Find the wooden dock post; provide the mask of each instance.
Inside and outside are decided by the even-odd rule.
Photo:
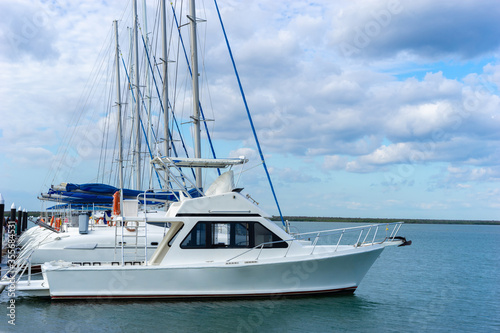
[[[17,236],[19,236],[21,235],[22,223],[22,210],[21,206],[19,206],[17,211],[18,211],[17,228]]]
[[[12,203],[11,208],[10,217],[10,221],[13,221],[10,223],[15,223],[16,219],[16,208],[15,203]]]
[[[26,207],[23,211],[22,218],[22,232],[23,232],[28,229],[28,213]]]
[[[5,226],[6,224],[4,220],[4,216],[5,202],[3,197],[1,193],[0,194],[0,222],[1,226],[0,235],[0,253],[3,248],[3,241],[4,233]],[[1,253],[0,255],[0,264],[2,260],[2,258]]]

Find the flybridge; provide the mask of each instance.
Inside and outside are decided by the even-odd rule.
[[[98,183],[75,184],[71,183],[60,183],[62,184],[52,186],[47,193],[43,193],[38,197],[40,200],[53,201],[66,204],[79,205],[88,205],[97,204],[101,206],[107,206],[111,207],[113,200],[113,194],[120,189],[110,185]],[[147,198],[148,203],[156,202],[177,201],[176,196],[169,192],[149,192],[127,189],[123,189],[123,195],[125,199]],[[193,198],[199,196],[199,192],[195,189],[191,189],[188,191]]]
[[[100,206],[111,207],[113,200],[113,194],[121,189],[110,185],[99,183],[88,183],[82,184],[66,183],[62,183],[58,185],[52,185],[47,193],[43,193],[38,197],[40,200],[53,201],[65,204],[78,205],[91,205],[96,204]],[[242,157],[238,158],[216,159],[190,158],[155,157],[150,163],[160,166],[174,166],[178,168],[186,167],[191,168],[199,167],[204,168],[225,168],[246,163],[249,160]],[[157,203],[162,203],[170,201],[176,202],[179,198],[172,190],[153,192],[128,189],[123,189],[123,195],[124,199],[144,199],[148,201],[148,204]],[[183,189],[188,197],[193,198],[202,196],[202,192],[195,188],[188,189]]]
[[[195,158],[185,158],[163,157],[155,157],[150,163],[155,164],[162,165],[160,164],[174,165],[178,167],[190,167],[213,168],[225,168],[246,163],[249,161],[243,157],[235,158],[217,159]]]

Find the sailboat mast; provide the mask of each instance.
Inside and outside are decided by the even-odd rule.
[[[144,93],[146,100],[147,105],[146,106],[146,111],[148,116],[147,129],[147,142],[152,143],[153,141],[151,113],[151,89],[149,75],[150,73],[149,68],[146,63],[145,83],[146,81],[146,90]],[[145,39],[145,46],[146,52],[150,53],[151,50],[149,41],[147,19],[147,11],[146,0],[143,0],[143,6],[144,26],[143,39]],[[153,169],[153,165],[150,164],[149,169],[149,180],[148,189],[152,189],[153,178],[152,175]]]
[[[118,28],[118,24],[115,19],[114,24],[116,47],[116,53],[115,57],[116,73],[116,82],[117,98],[118,116],[117,114],[118,122],[118,132],[119,150],[118,154],[119,170],[119,182],[120,190],[124,188],[123,179],[123,147],[122,143],[123,139],[122,132],[122,120],[120,84],[120,68],[119,63],[120,65],[119,49]]]
[[[168,157],[169,155],[169,145],[170,141],[169,134],[169,116],[168,109],[169,111],[168,102],[168,64],[167,41],[167,36],[166,23],[167,19],[166,14],[166,0],[161,0],[161,13],[162,35],[162,46],[163,68],[163,92],[162,101],[164,112],[164,142],[165,156]],[[168,183],[168,172],[166,169],[165,174],[165,179]],[[168,184],[165,185],[168,186]]]
[[[140,122],[140,118],[139,116],[141,103],[139,93],[139,51],[137,33],[137,27],[139,23],[138,21],[139,19],[137,15],[137,0],[134,0],[134,13],[133,11],[134,19],[134,62],[135,96],[135,152],[134,150],[135,158],[135,189],[140,191],[141,187],[141,143]]]
[[[137,4],[137,0],[133,0],[133,5],[134,27],[133,33],[134,41],[134,51],[135,93],[135,152],[134,150],[136,167],[135,169],[136,173],[135,190],[141,190],[141,158],[140,154],[141,150],[140,122],[140,105],[139,82],[139,74],[138,39],[138,25]]]
[[[193,103],[194,140],[195,158],[201,158],[201,138],[200,121],[199,98],[198,67],[197,42],[197,38],[195,0],[190,0],[190,9],[191,43],[191,53],[192,75]],[[202,186],[202,177],[201,168],[195,168],[196,182],[196,186],[201,189]]]

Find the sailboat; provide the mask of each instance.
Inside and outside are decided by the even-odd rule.
[[[21,271],[27,265],[36,270],[40,264],[53,260],[63,260],[95,265],[105,262],[117,262],[121,250],[130,254],[124,261],[128,262],[148,259],[168,230],[168,225],[150,225],[146,223],[139,223],[131,227],[120,228],[110,215],[103,223],[95,218],[90,221],[87,215],[91,211],[94,217],[98,214],[104,215],[106,211],[111,211],[112,205],[118,201],[145,216],[154,216],[169,202],[177,200],[173,194],[163,191],[141,190],[141,156],[140,152],[141,134],[140,130],[141,119],[139,111],[141,104],[138,57],[138,22],[137,5],[134,1],[134,36],[133,51],[135,58],[133,67],[135,71],[133,78],[136,82],[129,84],[134,93],[134,144],[135,190],[124,189],[123,163],[125,159],[123,151],[122,106],[120,88],[120,55],[117,20],[114,22],[116,46],[115,55],[116,90],[117,96],[118,151],[119,188],[104,184],[96,183],[81,184],[65,183],[58,185],[52,185],[48,192],[40,194],[39,199],[59,203],[54,208],[67,210],[61,218],[56,218],[56,227],[51,223],[38,222],[39,228],[33,228],[23,233],[18,242],[21,249],[13,272]],[[163,106],[168,104],[166,78],[163,83]],[[165,116],[165,138],[168,138],[168,110],[163,112]],[[165,139],[164,151],[167,155],[169,151],[169,140]],[[60,221],[65,218],[67,220],[76,220],[76,226]],[[189,196],[196,196],[198,191],[193,189],[189,192]],[[115,193],[120,193],[119,200],[112,200]],[[163,58],[167,60],[166,51],[164,42]],[[139,208],[148,203],[148,210]],[[162,64],[166,72],[167,61]]]
[[[150,161],[154,168],[169,179],[169,191],[178,199],[169,205],[168,209],[154,216],[142,215],[134,211],[121,210],[114,220],[122,227],[130,223],[169,224],[169,229],[150,258],[137,263],[102,263],[98,265],[87,265],[66,261],[53,261],[42,264],[42,280],[17,281],[17,289],[31,295],[49,297],[53,299],[154,298],[184,299],[189,298],[221,298],[266,297],[274,295],[311,295],[354,292],[372,265],[386,247],[409,245],[410,241],[397,235],[403,222],[377,224],[300,234],[292,234],[275,224],[267,213],[235,187],[232,167],[247,163],[244,157],[228,159],[205,159],[199,155],[199,134],[194,158],[179,158],[157,155]],[[200,185],[202,170],[211,168],[229,169],[217,178],[204,192]],[[190,0],[190,15],[193,53],[196,53],[196,21],[195,0]],[[197,65],[193,60],[193,90],[196,97],[197,83]],[[201,193],[196,197],[192,196],[186,186],[187,181]],[[195,180],[183,170],[187,167],[196,169]],[[197,101],[194,106],[195,132],[200,130],[197,123]]]

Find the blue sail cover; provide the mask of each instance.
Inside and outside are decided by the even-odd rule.
[[[113,194],[120,190],[113,186],[105,184],[96,183],[78,184],[66,183],[56,186],[52,186],[49,190],[47,194],[42,194],[42,199],[54,201],[65,204],[51,207],[53,209],[63,208],[67,205],[74,207],[90,206],[95,205],[107,207],[111,207],[113,200]],[[151,204],[169,201],[177,201],[176,197],[170,192],[149,192],[127,189],[123,189],[123,195],[124,199],[138,199],[142,201],[146,198],[147,204]],[[199,197],[200,193],[195,188],[188,191],[192,198]]]

